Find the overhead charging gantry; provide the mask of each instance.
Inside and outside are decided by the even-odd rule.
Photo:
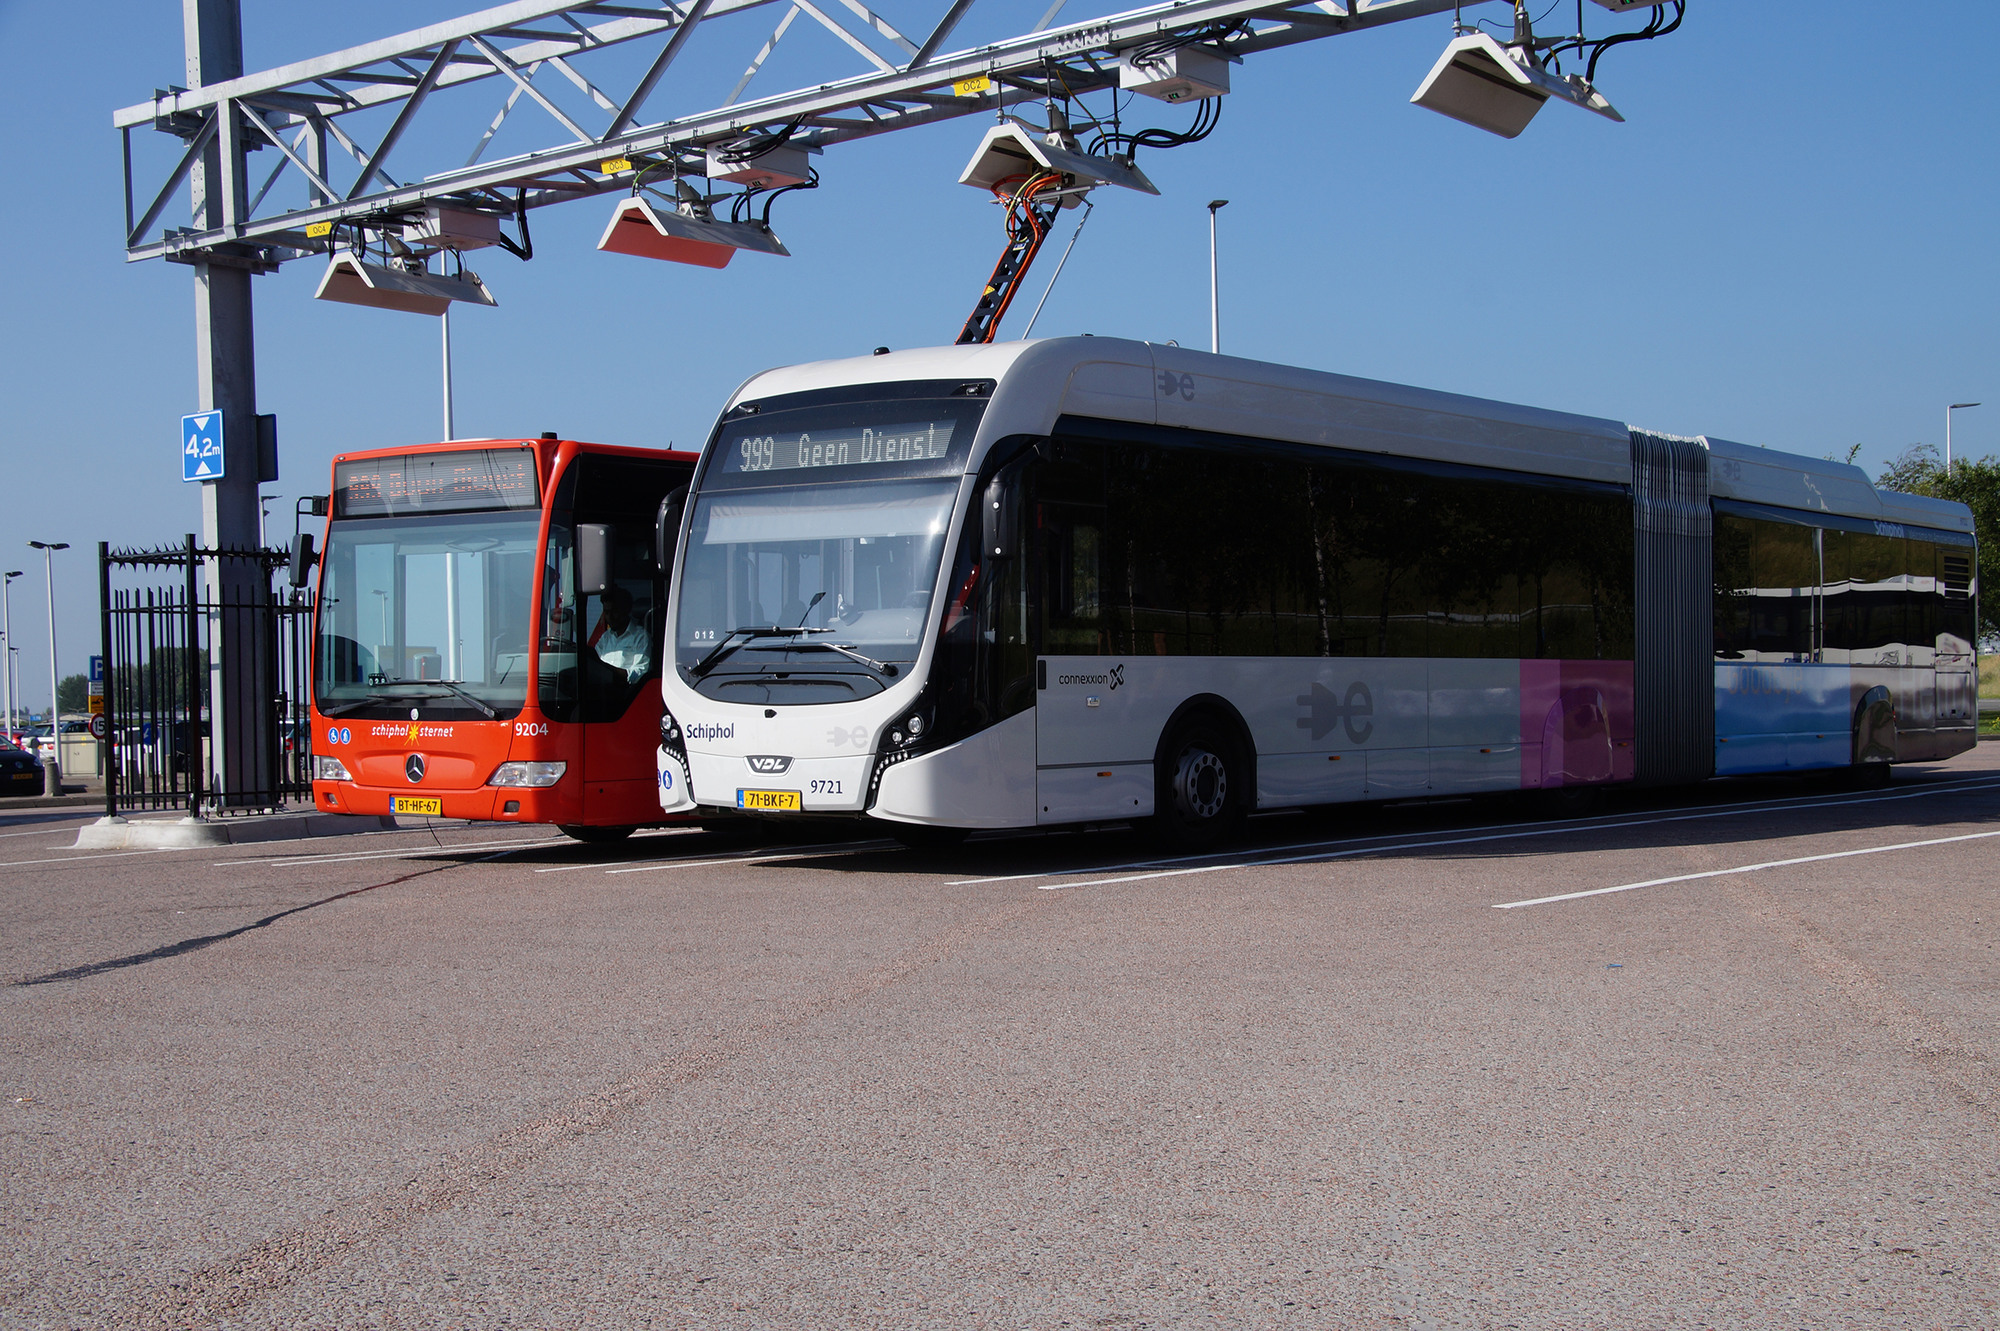
[[[260,482],[276,479],[268,425],[259,449],[250,278],[298,259],[324,262],[318,297],[437,316],[456,303],[499,303],[464,257],[485,248],[533,257],[529,215],[547,205],[614,196],[599,249],[721,268],[739,251],[787,254],[772,227],[772,202],[818,183],[817,159],[838,144],[970,115],[996,118],[961,180],[994,192],[1007,211],[1007,243],[959,340],[991,341],[1057,213],[1105,183],[1157,194],[1135,162],[1137,150],[1194,142],[1211,131],[1232,67],[1255,53],[1452,12],[1454,39],[1412,101],[1511,138],[1551,99],[1616,116],[1592,84],[1598,57],[1612,45],[1666,32],[1679,23],[1685,0],[1593,0],[1604,11],[1645,10],[1645,27],[1585,38],[1580,0],[1574,36],[1536,38],[1522,0],[1501,35],[1464,19],[1503,0],[1173,0],[1050,26],[1060,2],[1032,32],[948,51],[974,0],[951,0],[921,39],[906,35],[862,0],[649,0],[561,4],[521,0],[258,73],[244,73],[239,0],[183,0],[187,81],[113,115],[124,147],[126,257],[189,264],[197,287],[198,410],[222,413],[223,478],[203,482],[203,546],[214,549],[257,545]],[[225,739],[274,724],[252,653],[222,649],[211,669],[212,746],[230,768],[258,763],[273,746]],[[787,92],[744,97],[780,43],[815,27],[838,41],[821,46],[848,64]],[[1196,106],[1189,130],[1124,130],[1121,96]],[[266,772],[223,770],[220,789],[271,789]],[[718,87],[723,68],[742,71],[719,104],[688,90]],[[211,593],[255,594],[232,586],[220,560],[207,573]],[[1019,118],[1024,103],[1045,109],[1041,127]],[[490,156],[502,134],[527,150]]]

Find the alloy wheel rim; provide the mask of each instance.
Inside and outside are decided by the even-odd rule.
[[[1228,787],[1226,767],[1218,756],[1204,749],[1192,748],[1182,754],[1176,773],[1174,784],[1175,803],[1183,816],[1204,822],[1218,816],[1226,804]]]

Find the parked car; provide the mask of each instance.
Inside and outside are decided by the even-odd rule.
[[[0,738],[0,793],[17,794],[41,793],[44,785],[42,765],[38,758],[10,742]]]

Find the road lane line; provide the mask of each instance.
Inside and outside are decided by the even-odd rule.
[[[1972,778],[1887,793],[1814,797],[1804,800],[1754,801],[1635,820],[1621,815],[1600,815],[1590,820],[1565,820],[1558,822],[1517,822],[1488,826],[1487,832],[1537,836],[1739,816],[1758,813],[1817,809],[1955,793],[1972,793],[2000,786],[2000,778]],[[1196,861],[1214,861],[1223,853],[1238,856],[1269,856],[1275,852],[1304,851],[1325,847],[1349,847],[1404,838],[1397,846],[1378,846],[1375,850],[1407,849],[1427,844],[1425,840],[1405,834],[1380,834],[1291,844],[1262,851],[1213,852],[1175,857],[1153,857],[1138,861],[1078,869],[1060,869],[948,882],[946,886],[978,886],[1040,878],[1067,877],[1157,868]],[[1264,861],[1255,858],[1201,867],[1252,867]],[[1433,844],[1459,844],[1454,839]],[[1271,860],[1275,863],[1298,862],[1294,860]]]
[[[2000,830],[1996,830],[1786,859],[1662,878],[1538,898],[1493,904],[1495,909],[1512,909],[1624,892],[1655,886],[1749,873],[1764,870],[1873,854],[1943,845],[2000,836]]]
[[[408,858],[498,847],[520,848],[561,844],[565,838],[557,836],[544,838],[522,838],[455,844],[442,844],[435,842],[430,846],[343,854],[338,852],[274,857],[231,859],[224,862],[234,865],[277,865],[349,863],[380,859]]]
[[[875,853],[885,850],[901,849],[896,843],[886,841],[877,843],[844,843],[819,847],[803,847],[736,858],[714,859],[691,859],[656,862],[606,870],[607,876],[670,869],[748,864],[797,859],[815,859],[844,854]]]
[[[0,868],[19,867],[26,867],[49,864],[65,864],[96,860],[168,853],[172,850],[190,848],[149,848],[141,850],[90,855],[69,856],[56,858],[4,863],[0,863]]]

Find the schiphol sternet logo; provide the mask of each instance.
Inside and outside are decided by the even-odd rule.
[[[1350,684],[1343,695],[1337,695],[1318,682],[1311,683],[1309,694],[1297,695],[1295,702],[1305,713],[1296,720],[1297,728],[1309,730],[1313,740],[1318,741],[1338,726],[1344,729],[1349,741],[1356,744],[1365,743],[1372,734],[1372,695],[1367,685],[1358,681]]]

